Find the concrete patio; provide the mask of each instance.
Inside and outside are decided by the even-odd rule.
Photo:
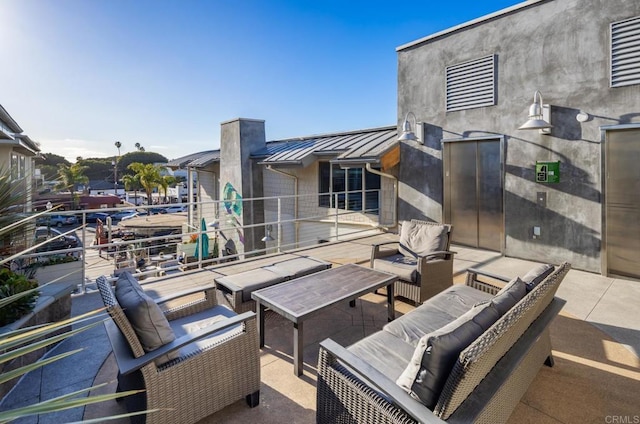
[[[640,387],[640,312],[634,299],[640,299],[640,284],[635,281],[602,277],[595,274],[572,270],[562,284],[557,295],[568,302],[550,329],[556,362],[553,368],[543,367],[509,420],[513,423],[564,423],[611,422],[615,419],[640,419],[640,407],[637,400],[637,392]],[[339,305],[312,319],[305,326],[304,375],[298,379],[293,372],[291,323],[271,312],[267,315],[265,348],[261,352],[261,398],[259,407],[250,410],[242,400],[205,419],[200,423],[309,423],[315,421],[315,390],[318,343],[325,338],[331,338],[344,345],[348,345],[381,328],[386,322],[386,296],[370,294],[358,299],[355,308]],[[17,406],[103,382],[112,382],[101,391],[114,392],[117,369],[104,332],[101,326],[87,334],[67,340],[55,349],[56,353],[81,346],[86,350],[68,359],[30,374],[3,400],[2,409]],[[534,263],[523,260],[503,257],[497,253],[455,246],[454,278],[456,282],[463,282],[467,268],[475,267],[508,276],[523,275]],[[289,253],[293,255],[308,255],[332,262],[334,267],[347,263],[368,264],[371,244],[395,238],[387,233],[375,236],[322,245]],[[120,404],[113,401],[48,416],[34,417],[15,421],[22,423],[57,423],[100,417],[124,412]],[[75,297],[73,301],[74,314],[102,306],[98,293],[93,292]],[[227,275],[247,268],[247,263],[235,262],[219,265],[218,271]],[[396,312],[399,316],[414,307],[401,299],[395,299]],[[86,265],[92,279],[101,274],[98,258],[94,263]],[[270,257],[252,260],[253,265],[270,262]],[[129,422],[125,419],[116,422]]]

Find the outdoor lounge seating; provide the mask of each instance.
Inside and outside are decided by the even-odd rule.
[[[571,266],[566,262],[555,269],[550,265],[540,265],[521,278],[515,278],[501,289],[491,274],[488,279],[478,271],[470,271],[466,283],[452,286],[402,317],[388,324],[381,330],[346,348],[328,339],[321,343],[318,364],[317,402],[317,423],[410,423],[475,422],[498,423],[506,421],[536,375],[542,364],[553,365],[548,326],[565,302],[553,296]]]
[[[452,226],[447,224],[440,224],[417,220],[405,221],[402,225],[399,242],[389,242],[373,245],[371,257],[371,267],[378,270],[396,274],[399,278],[395,285],[394,295],[409,299],[419,304],[452,285],[453,281],[453,258],[454,252],[449,251]]]
[[[215,278],[219,299],[225,302],[236,312],[255,311],[255,301],[252,300],[251,293],[256,290],[267,287],[300,277],[331,268],[332,264],[312,257],[304,256],[273,263],[269,265],[227,276]]]
[[[258,339],[255,314],[250,312],[238,315],[225,306],[216,305],[215,286],[195,288],[154,300],[145,294],[135,278],[129,273],[123,273],[116,282],[115,293],[107,277],[98,277],[97,283],[104,303],[111,318],[104,323],[118,366],[118,391],[141,389],[145,392],[124,398],[127,409],[133,411],[161,409],[157,412],[132,417],[132,422],[163,423],[195,423],[243,397],[252,408],[259,403],[260,373]],[[183,296],[190,296],[203,289],[206,293],[202,301],[182,304],[178,308],[162,311],[160,305]]]

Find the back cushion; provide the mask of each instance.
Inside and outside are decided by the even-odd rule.
[[[525,283],[518,276],[504,286],[496,295],[492,300],[494,303],[501,316],[505,314],[510,309],[525,296],[527,292]]]
[[[121,275],[116,284],[115,296],[119,304],[134,330],[145,352],[150,352],[162,346],[175,340],[175,336],[164,314],[160,308],[141,288],[138,282],[129,272]],[[156,365],[160,365],[179,356],[179,351],[174,351],[155,360]]]
[[[402,225],[399,247],[399,252],[405,256],[409,257],[424,256],[432,252],[445,250],[447,243],[447,227],[442,225],[433,225],[416,223],[416,222],[405,221]]]
[[[549,275],[555,270],[554,266],[549,264],[542,264],[535,267],[522,277],[522,280],[525,282],[527,291],[528,292],[532,290]]]
[[[412,358],[405,370],[396,382],[402,388],[430,409],[434,409],[443,387],[461,351],[475,340],[499,318],[499,313],[492,301],[477,305],[451,323],[422,337],[417,345]]]

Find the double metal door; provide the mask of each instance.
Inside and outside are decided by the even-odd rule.
[[[497,251],[501,251],[504,231],[503,206],[503,197],[502,144],[500,139],[445,142],[443,151],[444,171],[445,221],[453,225],[452,242],[464,245]]]
[[[640,279],[640,129],[628,130],[608,131],[605,143],[605,197],[606,265],[607,275],[612,274]]]

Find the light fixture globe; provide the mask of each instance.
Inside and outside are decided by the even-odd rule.
[[[550,105],[543,104],[543,100],[540,91],[536,90],[534,94],[534,99],[533,103],[530,107],[528,120],[517,129],[522,130],[541,130],[542,133],[549,134],[550,130],[553,126],[550,122]]]
[[[413,116],[414,126],[417,126],[417,121],[415,116],[412,112],[408,112],[405,117],[403,124],[403,129],[401,134],[398,138],[398,141],[417,141],[419,140],[413,131],[409,118],[410,115]]]

